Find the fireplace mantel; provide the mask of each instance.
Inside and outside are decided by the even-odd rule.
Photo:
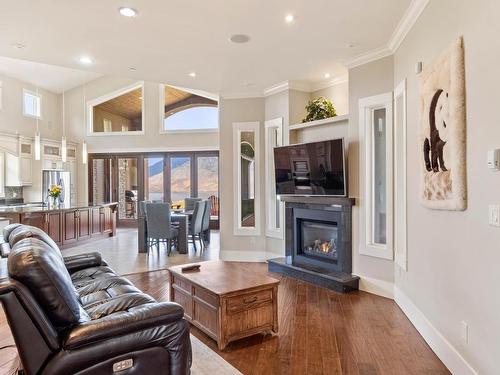
[[[310,204],[326,205],[335,206],[333,205],[342,206],[355,206],[355,198],[345,197],[321,196],[320,195],[314,196],[290,195],[283,195],[279,197],[281,201],[287,203]]]

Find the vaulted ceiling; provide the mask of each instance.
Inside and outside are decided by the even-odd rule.
[[[316,0],[300,1],[278,0],[251,0],[159,1],[133,0],[125,2],[116,0],[45,0],[41,1],[17,0],[4,3],[0,15],[0,56],[12,57],[104,74],[118,75],[198,89],[214,93],[255,92],[286,80],[298,80],[306,83],[321,82],[328,72],[332,78],[346,74],[345,63],[359,55],[385,46],[412,0]],[[136,18],[127,18],[120,15],[117,8],[124,5],[131,6],[139,11]],[[247,34],[251,40],[244,44],[232,44],[228,38],[234,34]],[[78,58],[83,55],[89,55],[95,63],[82,67]],[[284,16],[292,12],[296,19],[290,23],[285,23]],[[196,77],[190,77],[189,72],[196,72]]]

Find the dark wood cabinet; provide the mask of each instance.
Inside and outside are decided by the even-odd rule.
[[[78,216],[79,210],[73,210],[71,211],[64,211],[63,213],[64,219],[63,223],[64,227],[63,234],[63,244],[70,244],[77,241],[78,237]]]
[[[11,223],[20,223],[40,228],[44,231],[60,246],[72,245],[78,241],[100,236],[113,236],[116,232],[116,204],[109,204],[109,205],[85,207],[63,208],[56,210],[49,210],[42,208],[38,211],[34,211],[24,212],[21,210],[14,212],[1,212],[1,215],[7,217]]]
[[[60,245],[63,243],[62,228],[62,217],[61,212],[55,211],[46,213],[46,229],[44,229],[49,236],[53,239],[56,244]]]
[[[92,208],[91,211],[91,235],[97,235],[101,233],[101,209],[102,208],[98,207],[96,208]]]
[[[78,212],[78,238],[81,239],[85,239],[90,237],[91,233],[91,210],[90,208],[86,208],[84,209],[80,209]]]

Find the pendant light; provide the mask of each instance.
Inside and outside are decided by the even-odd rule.
[[[85,84],[84,82],[83,89],[83,117],[84,125],[85,129],[87,125],[86,116],[87,112],[86,107],[86,99]],[[87,144],[85,140],[83,140],[82,149],[82,162],[85,166],[87,163],[88,157],[87,148]]]
[[[67,160],[67,145],[65,133],[65,91],[63,88],[62,101],[62,130],[61,151],[62,161],[65,163]]]
[[[39,116],[37,116],[36,119],[36,128],[35,141],[34,148],[35,160],[37,160],[37,161],[41,159],[41,142],[39,128]],[[37,98],[38,96],[38,88],[37,86],[36,90]]]

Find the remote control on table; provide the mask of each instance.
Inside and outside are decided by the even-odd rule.
[[[192,265],[186,266],[181,268],[182,272],[195,271],[199,271],[200,267],[199,263],[194,265]]]

